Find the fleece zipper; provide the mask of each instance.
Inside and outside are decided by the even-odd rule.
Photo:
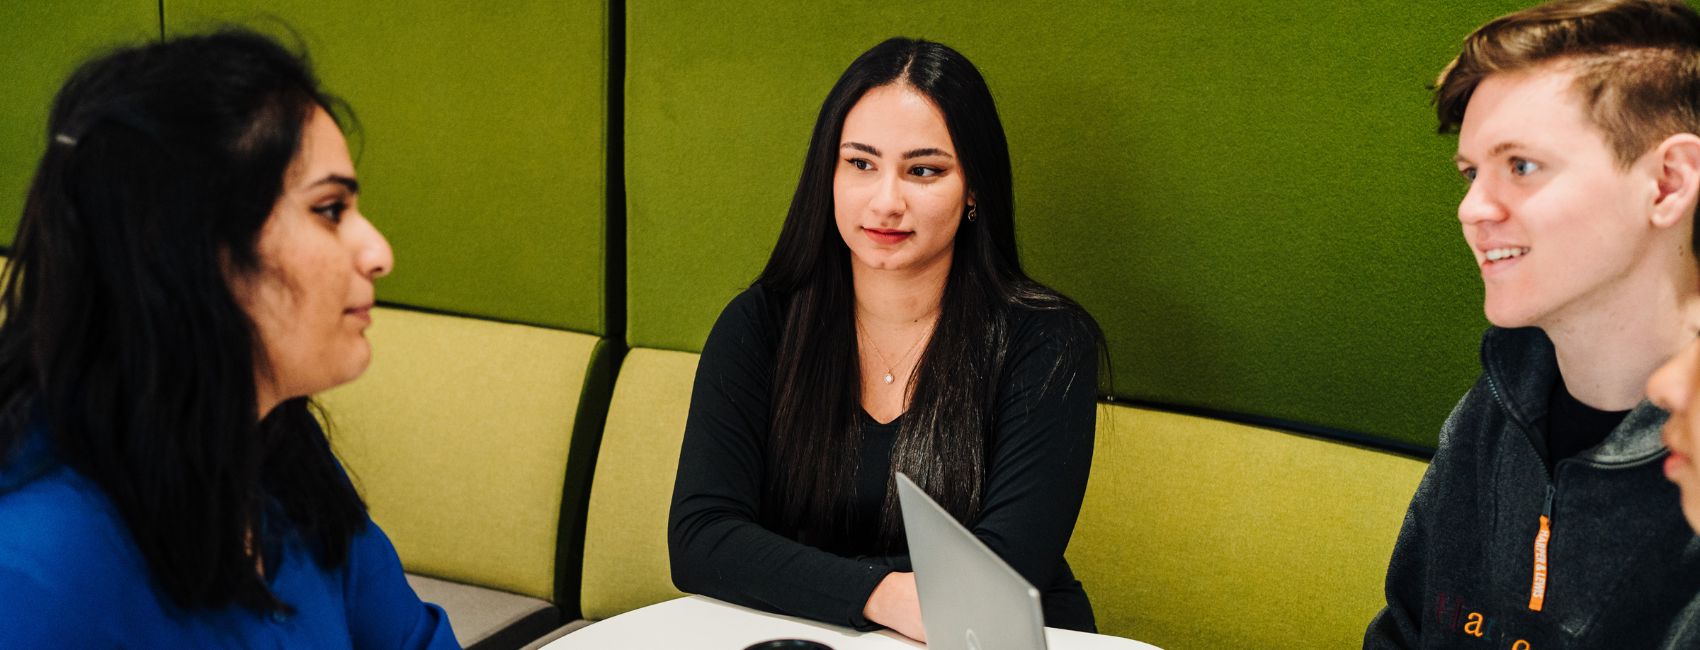
[[[1539,528],[1534,543],[1534,557],[1532,583],[1530,593],[1529,610],[1537,612],[1542,611],[1548,582],[1548,551],[1551,539],[1553,504],[1555,493],[1555,486],[1548,482]]]
[[[1556,495],[1556,476],[1559,464],[1574,463],[1597,469],[1611,469],[1638,465],[1658,459],[1663,454],[1656,454],[1650,457],[1612,466],[1600,463],[1574,458],[1562,459],[1546,472],[1548,481],[1537,532],[1533,541],[1533,566],[1528,609],[1537,613],[1543,610],[1551,572],[1549,551],[1552,541],[1554,522],[1554,506]]]

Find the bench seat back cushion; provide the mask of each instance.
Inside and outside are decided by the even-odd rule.
[[[1097,446],[1087,496],[1067,556],[1092,600],[1100,630],[1166,647],[1356,648],[1369,621],[1383,604],[1383,577],[1404,512],[1427,464],[1422,461],[1332,442],[1212,419],[1128,407],[1100,406]]]
[[[687,412],[699,354],[638,348],[631,350],[622,363],[615,386],[600,447],[587,513],[581,605],[584,618],[598,620],[682,595],[672,584],[669,567],[667,521]]]
[[[373,346],[373,361],[363,377],[318,397],[328,416],[332,445],[367,502],[373,519],[390,536],[408,572],[508,591],[554,602],[558,532],[568,454],[581,394],[600,340],[592,335],[379,307],[367,335]]]

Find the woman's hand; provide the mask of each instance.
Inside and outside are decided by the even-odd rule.
[[[863,614],[868,620],[882,625],[908,637],[922,642],[926,641],[914,575],[910,572],[893,572],[885,576],[872,593],[864,607]]]

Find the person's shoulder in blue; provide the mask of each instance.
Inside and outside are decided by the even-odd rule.
[[[353,538],[347,560],[334,570],[321,567],[309,548],[286,525],[274,527],[266,556],[268,584],[274,595],[294,611],[287,614],[256,611],[233,605],[211,610],[184,610],[157,588],[121,517],[98,485],[53,458],[47,436],[36,430],[0,467],[0,648],[69,647],[252,647],[459,648],[445,613],[435,605],[422,602],[407,584],[397,554],[385,534],[371,521]]]

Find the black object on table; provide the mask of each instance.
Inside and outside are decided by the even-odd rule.
[[[760,642],[745,648],[745,650],[833,650],[831,647],[817,642],[798,639],[779,639]]]

